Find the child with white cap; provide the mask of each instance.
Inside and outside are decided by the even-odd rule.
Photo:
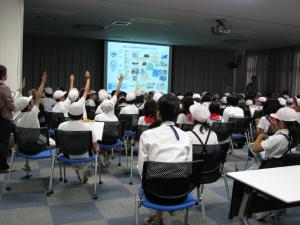
[[[228,122],[230,118],[234,118],[232,117],[239,118],[244,118],[244,110],[239,107],[238,106],[238,101],[239,101],[238,97],[233,95],[229,95],[227,98],[227,104],[228,106],[224,109],[223,116],[224,122]]]
[[[127,92],[126,99],[127,105],[121,109],[120,114],[139,114],[139,111],[135,104],[135,101],[136,97],[134,93],[135,92],[129,92],[128,94]]]
[[[48,112],[52,112],[52,110],[53,106],[57,103],[56,102],[53,98],[53,89],[50,87],[45,87],[44,91],[45,95],[45,97],[41,99],[41,103],[43,106],[45,111]]]
[[[97,92],[94,90],[90,90],[88,94],[88,99],[86,101],[86,106],[92,107],[96,107],[97,98],[98,96],[97,97]]]
[[[70,106],[71,102],[69,99],[70,98],[65,98],[65,96],[67,92],[65,91],[60,90],[56,90],[53,94],[53,99],[57,101],[57,104],[52,108],[52,112],[59,113],[64,113],[64,116],[67,117],[68,117],[68,107]],[[74,80],[75,79],[73,74],[71,74],[69,79],[70,85],[69,90],[71,90],[73,88]]]
[[[300,123],[300,98],[299,98],[300,96],[295,96],[294,99],[294,101],[292,105],[291,104],[291,108],[293,108],[297,113],[297,121],[299,125]]]
[[[100,151],[99,147],[97,145],[97,137],[95,133],[90,126],[86,123],[81,121],[82,120],[84,111],[82,102],[74,102],[69,106],[68,110],[68,114],[70,121],[67,121],[60,124],[58,128],[59,130],[70,131],[92,131],[92,135],[93,147],[96,151]],[[81,166],[78,168],[77,166],[75,170],[78,177],[81,182],[83,183],[87,182],[88,178],[88,171],[86,167]],[[89,153],[87,150],[87,152],[81,155],[70,155],[70,158],[85,158],[89,157]]]
[[[98,121],[105,122],[114,122],[118,121],[118,119],[115,115],[114,112],[114,108],[117,101],[117,97],[120,91],[120,90],[124,77],[122,74],[119,78],[119,82],[116,90],[113,97],[109,100],[107,99],[103,100],[99,107],[101,109],[102,113],[96,115],[94,120],[100,122]]]
[[[25,97],[21,97],[17,99],[15,103],[16,107],[16,111],[20,111],[21,115],[20,116],[16,122],[16,126],[18,127],[29,128],[40,128],[40,125],[38,117],[39,113],[40,112],[39,107],[41,100],[41,98],[47,78],[47,74],[48,73],[44,72],[42,78],[42,80],[37,92],[36,91],[34,102],[32,106],[32,101],[33,96]]]
[[[210,111],[207,107],[200,104],[195,104],[191,106],[190,107],[190,111],[194,120],[194,126],[193,131],[189,131],[188,133],[190,137],[192,140],[193,144],[218,144],[218,139],[216,133],[213,131],[211,131],[208,121],[211,115]]]
[[[280,109],[274,114],[271,114],[273,129],[277,132],[273,135],[269,136],[265,134],[260,134],[254,143],[254,147],[252,150],[253,153],[257,153],[265,151],[265,158],[278,158],[282,157],[285,153],[293,148],[297,145],[298,135],[297,129],[295,124],[297,116],[296,111],[288,107],[284,107]]]

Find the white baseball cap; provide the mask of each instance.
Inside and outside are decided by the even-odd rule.
[[[285,101],[288,101],[286,102],[291,104],[295,101],[294,100],[293,98],[289,98]]]
[[[94,90],[90,90],[88,94],[89,95],[96,94],[98,93]]]
[[[81,103],[77,102],[73,102],[69,107],[68,109],[68,113],[71,115],[76,116],[83,115],[83,105]]]
[[[136,99],[136,94],[135,96],[134,92],[130,92],[126,94],[126,101],[128,102],[132,101]]]
[[[183,95],[179,95],[176,97],[180,100],[182,100],[184,96]]]
[[[227,104],[227,97],[225,96],[223,97],[222,97],[220,101],[224,104]]]
[[[252,106],[253,104],[253,100],[249,99],[247,99],[245,103],[247,106]]]
[[[134,92],[136,96],[137,97],[138,97],[143,95],[142,91],[139,89],[135,90]]]
[[[278,99],[280,105],[282,106],[286,106],[286,100],[284,98],[280,97]]]
[[[191,113],[193,118],[197,121],[200,122],[205,122],[210,118],[211,114],[208,108],[209,107],[206,107],[200,104],[193,104],[195,105],[191,105],[189,109]]]
[[[295,110],[291,108],[287,107],[282,107],[284,108],[280,108],[275,114],[271,114],[270,116],[281,121],[289,122],[296,121],[297,119],[297,114]]]
[[[230,95],[230,94],[231,93],[228,92],[224,93],[224,97],[225,95],[226,97]]]
[[[77,88],[72,88],[69,92],[68,97],[71,102],[75,102],[77,99],[79,95],[79,92]]]
[[[112,101],[107,99],[105,99],[101,104],[100,106],[101,108],[104,113],[108,113],[112,111],[114,107],[114,105]]]
[[[200,98],[201,100],[201,95],[198,93],[194,93],[192,97],[194,99]]]
[[[108,99],[108,94],[106,90],[105,89],[101,89],[100,91],[99,89],[98,96],[100,102],[101,102],[106,99]]]
[[[21,97],[17,99],[15,103],[16,109],[16,111],[23,111],[27,106],[30,102],[32,100],[33,96],[28,96],[30,97]]]
[[[288,95],[283,95],[283,96],[286,100],[290,97]]]
[[[45,87],[44,91],[45,91],[46,94],[51,95],[53,94],[53,89],[50,87]]]
[[[205,95],[209,92],[206,91],[205,90],[202,94],[203,97]]]
[[[155,92],[153,96],[153,100],[156,102],[160,101],[159,100],[163,95],[163,94],[159,92]]]
[[[266,102],[267,100],[267,98],[265,97],[259,97],[257,100],[261,102]]]
[[[66,92],[61,90],[58,90],[54,92],[53,97],[54,99],[58,99],[62,97],[66,94]]]

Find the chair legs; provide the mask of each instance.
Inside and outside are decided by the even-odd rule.
[[[188,218],[189,208],[188,208],[184,210],[184,225],[188,225]]]
[[[129,175],[130,170],[129,165],[128,154],[127,141],[128,140],[124,139],[125,152],[126,156],[126,164],[127,172]]]
[[[231,141],[231,151],[233,158],[235,166],[235,171],[239,171],[238,170],[236,159],[234,148],[234,146],[232,140]]]
[[[14,158],[15,153],[15,149],[13,148],[12,150],[10,164],[9,172],[7,180],[7,186],[6,190],[9,191],[11,191],[10,182],[11,175],[12,169]]]
[[[132,185],[133,183],[133,152],[134,148],[132,143],[130,143],[130,155],[131,153],[130,162],[130,179],[129,184]]]
[[[25,179],[29,179],[31,177],[29,169],[30,168],[29,161],[30,160],[26,159],[25,164],[26,174]]]
[[[49,184],[48,193],[47,191],[47,196],[51,196],[49,195],[53,194],[53,175],[55,163],[55,153],[52,153],[51,169]]]
[[[62,174],[62,166],[60,160],[59,162],[59,170],[60,174],[59,181],[63,181]]]
[[[202,216],[203,224],[205,225],[206,223],[205,209],[204,196],[203,192],[204,190],[204,185],[200,185],[200,187],[197,187],[197,194],[198,202],[202,203],[201,204],[201,208]]]
[[[97,195],[97,177],[98,173],[97,175],[98,163],[98,157],[95,157],[95,164],[94,179],[94,194],[93,199],[97,199],[98,198]],[[100,175],[100,170],[99,173]],[[100,180],[99,181],[100,183]]]
[[[64,178],[64,183],[67,183],[68,181],[66,177],[66,167],[64,163],[63,164],[63,170],[64,176],[63,180]]]
[[[99,175],[99,184],[102,184],[103,183],[101,179],[101,166],[99,162],[98,163],[98,167],[99,173],[98,171]],[[97,162],[100,158],[100,157],[99,155],[97,158]]]

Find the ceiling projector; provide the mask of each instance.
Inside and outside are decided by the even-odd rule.
[[[215,35],[221,35],[230,34],[231,32],[231,30],[232,26],[230,25],[225,25],[226,20],[222,19],[218,19],[216,20],[217,24],[217,25],[213,27],[211,27],[211,33]]]

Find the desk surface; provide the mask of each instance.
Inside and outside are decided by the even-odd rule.
[[[254,188],[255,189],[267,194],[284,202],[289,203],[300,202],[300,166],[289,166],[287,167],[280,167],[268,169],[253,170],[237,172],[233,172],[227,173],[227,177],[228,176],[236,180]]]

